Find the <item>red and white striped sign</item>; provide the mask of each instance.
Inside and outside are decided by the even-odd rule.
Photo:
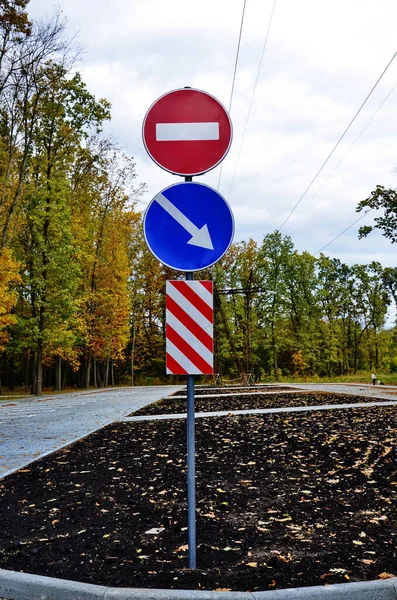
[[[194,281],[175,280],[166,282],[166,374],[213,374],[213,285],[211,281]]]

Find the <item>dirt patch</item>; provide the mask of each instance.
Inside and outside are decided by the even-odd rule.
[[[196,412],[207,412],[241,410],[276,408],[280,408],[300,406],[334,405],[338,404],[381,401],[386,399],[324,392],[302,392],[256,394],[241,396],[237,394],[224,397],[195,398],[195,408]],[[175,398],[169,397],[142,408],[137,411],[130,414],[130,416],[185,413],[187,409],[187,400],[182,398]]]
[[[395,573],[397,528],[396,499],[397,485],[396,456],[397,411],[392,408],[359,408],[326,413],[209,418],[197,420],[197,571],[187,570],[185,421],[177,420],[114,424],[4,479],[0,486],[0,512],[3,521],[0,536],[0,567],[110,586],[192,589],[262,590],[375,579],[385,573]]]

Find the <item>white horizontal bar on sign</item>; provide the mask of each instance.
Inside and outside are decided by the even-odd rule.
[[[194,141],[215,140],[219,140],[219,122],[193,122],[189,123],[156,123],[156,141]]]

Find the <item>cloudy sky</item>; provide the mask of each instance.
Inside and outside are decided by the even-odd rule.
[[[265,234],[281,227],[397,50],[397,2],[389,0],[277,0],[261,67],[258,71],[274,0],[247,0],[231,112],[234,134],[231,150],[223,162],[219,190],[229,202],[234,212],[236,229],[235,241],[254,239],[260,242]],[[139,180],[147,183],[149,190],[143,201],[142,209],[161,189],[182,180],[160,169],[147,155],[141,141],[141,126],[145,113],[154,100],[168,91],[186,86],[202,89],[217,97],[227,108],[230,103],[232,82],[244,0],[57,0],[31,0],[28,11],[33,18],[50,17],[58,6],[68,20],[68,34],[76,36],[85,49],[78,66],[92,94],[111,100],[113,120],[106,128],[136,160]],[[297,249],[314,254],[361,216],[354,211],[357,203],[368,196],[377,184],[397,188],[397,88],[390,94],[397,81],[397,56],[333,155],[282,229],[283,233],[290,235]],[[372,212],[323,250],[325,254],[339,258],[349,264],[378,260],[385,266],[397,266],[396,247],[375,232],[362,241],[357,239],[358,226],[371,223]],[[220,166],[196,180],[218,188]]]

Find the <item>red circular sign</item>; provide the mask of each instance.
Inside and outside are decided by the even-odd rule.
[[[169,92],[158,99],[149,109],[144,119],[142,134],[145,147],[150,157],[162,168],[174,174],[185,176],[200,175],[214,168],[222,161],[229,149],[232,138],[232,125],[227,111],[219,101],[208,93],[187,87]]]

